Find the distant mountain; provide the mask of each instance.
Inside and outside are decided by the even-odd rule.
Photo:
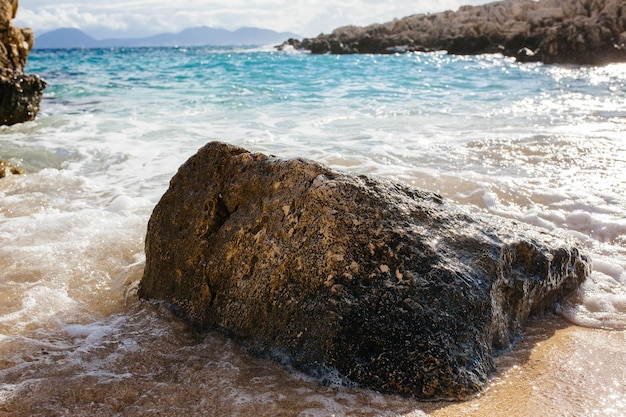
[[[68,28],[63,28],[46,33],[36,37],[34,48],[38,48],[42,49],[49,48],[61,49],[72,48],[97,48],[99,41],[91,37],[78,29]]]
[[[204,27],[187,28],[179,33],[164,33],[142,38],[118,38],[98,40],[77,29],[67,28],[59,29],[36,36],[34,48],[39,49],[101,48],[116,47],[148,47],[171,46],[203,46],[207,45],[220,46],[231,46],[242,45],[257,46],[281,43],[290,38],[302,38],[298,34],[286,32],[277,32],[266,29],[243,27],[233,31],[224,29]]]

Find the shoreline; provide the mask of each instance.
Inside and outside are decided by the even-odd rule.
[[[453,55],[476,55],[499,52],[520,62],[542,62],[548,64],[604,65],[616,62],[626,62],[626,30],[624,19],[618,18],[626,11],[626,7],[617,0],[602,0],[594,2],[543,0],[506,0],[475,6],[464,6],[455,11],[448,11],[431,14],[416,14],[380,24],[372,24],[368,26],[345,26],[337,28],[329,34],[321,34],[314,38],[290,39],[277,48],[289,47],[307,50],[315,54],[392,54],[410,52],[446,51]]]
[[[524,329],[524,335],[513,349],[495,358],[498,369],[486,391],[464,402],[454,403],[439,402],[422,404],[423,411],[434,417],[471,415],[475,417],[500,415],[537,417],[546,415],[573,416],[589,416],[593,415],[618,416],[626,414],[626,386],[622,385],[626,378],[626,331],[587,328],[574,325],[559,317],[530,319]]]
[[[12,371],[5,369],[8,387],[0,407],[0,415],[23,416],[66,412],[77,416],[112,415],[113,411],[129,416],[142,416],[157,409],[168,415],[221,415],[253,413],[260,416],[287,415],[388,416],[416,417],[497,416],[622,416],[626,410],[626,332],[577,327],[558,317],[538,318],[529,321],[523,337],[513,349],[496,357],[498,370],[485,391],[461,402],[438,401],[426,402],[397,395],[388,395],[358,387],[328,386],[266,358],[251,356],[223,335],[212,332],[199,336],[163,306],[135,303],[122,313],[95,324],[76,325],[69,328],[81,332],[92,328],[103,329],[118,321],[122,327],[104,332],[114,337],[96,351],[52,347],[27,349],[31,361]],[[121,334],[141,334],[142,343],[157,348],[149,354],[142,349],[122,352],[119,345],[129,345]],[[117,375],[95,364],[109,357],[125,374]],[[79,363],[92,364],[86,374]],[[158,329],[146,333],[147,322]],[[23,380],[16,372],[31,374]],[[149,356],[153,360],[149,368],[145,362]],[[3,366],[12,364],[10,358]]]

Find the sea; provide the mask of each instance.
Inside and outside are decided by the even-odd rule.
[[[12,175],[0,180],[0,416],[619,416],[626,415],[626,64],[593,67],[519,63],[502,55],[453,56],[442,53],[412,53],[393,55],[317,55],[271,48],[170,48],[34,50],[25,71],[41,75],[48,83],[37,120],[0,129],[0,157],[23,169],[25,175]],[[485,391],[461,402],[421,402],[413,398],[380,393],[343,382],[339,375],[311,377],[272,359],[253,356],[218,332],[198,333],[160,303],[137,299],[136,292],[145,265],[144,240],[148,219],[178,167],[208,141],[222,141],[286,158],[305,157],[344,171],[389,178],[435,192],[471,211],[489,212],[558,234],[566,241],[575,242],[593,260],[593,272],[579,291],[555,307],[555,314],[530,319],[512,350],[499,352],[497,370]]]

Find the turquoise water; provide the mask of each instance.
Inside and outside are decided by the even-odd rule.
[[[380,56],[317,56],[260,49],[157,49],[34,51],[29,59],[28,72],[38,73],[49,82],[37,121],[0,129],[0,157],[21,166],[28,174],[0,181],[0,351],[2,355],[0,400],[10,401],[29,392],[32,408],[38,401],[32,386],[45,395],[48,381],[59,380],[102,389],[114,382],[128,391],[116,392],[127,415],[150,415],[147,397],[128,385],[130,380],[158,381],[181,396],[194,390],[182,380],[198,365],[188,356],[203,357],[189,334],[170,331],[174,319],[160,309],[136,301],[134,294],[144,266],[143,239],[149,215],[179,166],[207,141],[219,140],[286,157],[307,157],[343,170],[389,177],[435,191],[473,210],[482,210],[537,226],[579,241],[594,260],[594,272],[581,291],[561,306],[559,312],[574,324],[618,331],[626,326],[626,65],[595,68],[518,64],[502,56],[456,57],[439,53]],[[267,412],[306,410],[289,404],[301,389],[323,399],[312,414],[398,415],[420,408],[413,403],[366,392],[345,393],[342,401],[297,376],[247,358],[221,338],[208,338],[200,345],[220,353],[208,361],[218,365],[226,414],[258,405],[263,394],[272,405]],[[258,391],[256,383],[236,384],[227,366],[236,367],[249,375],[262,366],[280,388]],[[137,368],[145,356],[171,358],[156,364],[154,373]],[[83,392],[60,403],[90,404],[88,395]],[[90,408],[85,415],[111,415],[115,404],[104,410]],[[56,372],[42,370],[45,362],[54,359]],[[61,409],[39,410],[42,415],[58,415]],[[195,409],[189,402],[180,415]],[[169,369],[171,360],[181,367]]]

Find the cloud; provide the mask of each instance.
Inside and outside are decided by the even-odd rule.
[[[341,2],[334,0],[320,0],[313,2],[302,0],[260,0],[198,1],[180,0],[176,2],[153,0],[68,1],[32,0],[21,0],[15,25],[32,27],[38,33],[62,27],[80,28],[95,37],[120,36],[140,36],[162,32],[176,32],[188,27],[207,26],[234,29],[244,26],[252,26],[297,33],[306,36],[314,36],[322,32],[328,33],[337,27],[350,24],[361,25],[380,23],[415,13],[434,12],[451,9],[455,10],[463,4],[485,4],[487,0],[446,0],[434,1],[418,0],[407,6],[406,0],[345,0]]]

